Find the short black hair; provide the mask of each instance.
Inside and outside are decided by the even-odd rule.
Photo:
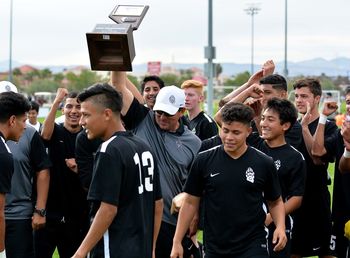
[[[113,87],[106,83],[98,83],[91,86],[80,93],[77,98],[79,103],[83,102],[89,98],[95,103],[104,107],[112,110],[114,113],[119,114],[121,111],[123,105],[122,100],[120,93],[116,91]]]
[[[286,79],[282,76],[278,74],[273,74],[265,77],[260,80],[260,84],[268,84],[272,85],[273,88],[276,89],[287,91],[287,84]]]
[[[225,123],[230,124],[233,122],[240,122],[250,126],[252,120],[253,120],[254,116],[254,112],[252,108],[248,106],[241,103],[236,103],[230,102],[226,104],[225,104],[221,110],[222,122]]]
[[[0,93],[0,123],[5,123],[10,117],[14,115],[17,116],[23,115],[30,110],[30,104],[28,100],[22,95],[18,93],[12,92],[2,92],[4,93]]]
[[[31,105],[30,110],[36,110],[34,111],[39,112],[39,104],[35,101],[30,101],[30,107]]]
[[[282,125],[288,122],[290,123],[290,127],[287,131],[291,129],[291,128],[295,123],[297,119],[298,115],[298,113],[295,107],[292,102],[288,101],[290,100],[275,98],[271,98],[273,99],[268,100],[265,110],[269,109],[274,111],[279,114],[280,124]]]
[[[145,84],[150,81],[155,81],[158,85],[160,89],[164,87],[165,85],[164,81],[159,77],[154,75],[150,75],[152,76],[148,76],[144,77],[143,81],[141,83],[141,93],[142,95],[145,87]]]
[[[314,78],[304,78],[306,79],[301,79],[295,82],[293,86],[294,90],[297,89],[303,88],[304,87],[308,87],[311,92],[314,96],[314,97],[323,95],[322,94],[322,90],[321,85],[319,80]]]
[[[65,97],[68,98],[77,98],[78,94],[78,92],[72,91],[74,92],[69,92],[67,96]]]

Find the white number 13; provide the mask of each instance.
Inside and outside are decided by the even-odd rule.
[[[144,191],[144,189],[149,192],[153,192],[153,183],[152,183],[154,167],[154,163],[152,154],[148,151],[141,153],[142,165],[143,167],[147,167],[148,173],[149,176],[146,176],[144,182],[145,180],[145,185],[143,185],[143,180],[140,158],[137,152],[134,156],[134,161],[137,166],[138,166],[139,172],[140,185],[138,187],[138,191],[141,195]]]

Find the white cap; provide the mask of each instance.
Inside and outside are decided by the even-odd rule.
[[[180,108],[184,108],[185,106],[185,94],[183,90],[177,87],[172,85],[173,86],[167,86],[162,88],[157,95],[155,104],[153,108],[154,111],[159,110],[167,113],[171,115],[174,115],[179,109]]]
[[[5,92],[11,92],[9,91],[13,92],[18,93],[17,87],[12,83],[8,81],[0,81],[0,93]]]

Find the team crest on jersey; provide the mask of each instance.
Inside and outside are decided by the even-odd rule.
[[[278,171],[281,166],[281,161],[279,160],[275,160],[277,161],[274,161],[277,171]]]
[[[254,183],[254,180],[255,174],[252,168],[251,167],[247,167],[249,168],[246,170],[246,180],[252,183]]]

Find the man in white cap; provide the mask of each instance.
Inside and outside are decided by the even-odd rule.
[[[22,95],[18,94],[15,86],[11,82],[3,81],[0,84],[0,165],[0,237],[0,258],[6,257],[5,250],[5,218],[4,214],[5,204],[5,197],[6,193],[9,193],[11,186],[11,180],[14,170],[13,156],[9,148],[6,143],[6,141],[11,140],[18,142],[26,126],[25,122],[27,117],[26,113],[29,111],[30,107],[29,103]]]
[[[122,117],[127,129],[132,129],[136,135],[140,137],[148,143],[157,158],[164,205],[162,221],[158,238],[157,240],[155,253],[157,258],[169,257],[171,252],[172,242],[176,227],[177,217],[169,212],[173,198],[181,192],[187,177],[189,169],[200,147],[201,142],[198,137],[191,132],[182,122],[180,118],[182,117],[185,111],[185,95],[182,89],[175,86],[167,86],[161,89],[157,95],[155,104],[152,110],[139,103],[134,97],[126,85],[126,74],[123,72],[112,72],[111,77],[111,83],[116,89],[122,93],[123,101]],[[196,233],[196,229],[192,228],[190,234]],[[190,242],[189,246],[193,245],[189,238],[185,240]]]
[[[0,84],[0,93],[3,92],[11,92],[18,93],[17,87],[12,83],[8,81],[1,81]]]

